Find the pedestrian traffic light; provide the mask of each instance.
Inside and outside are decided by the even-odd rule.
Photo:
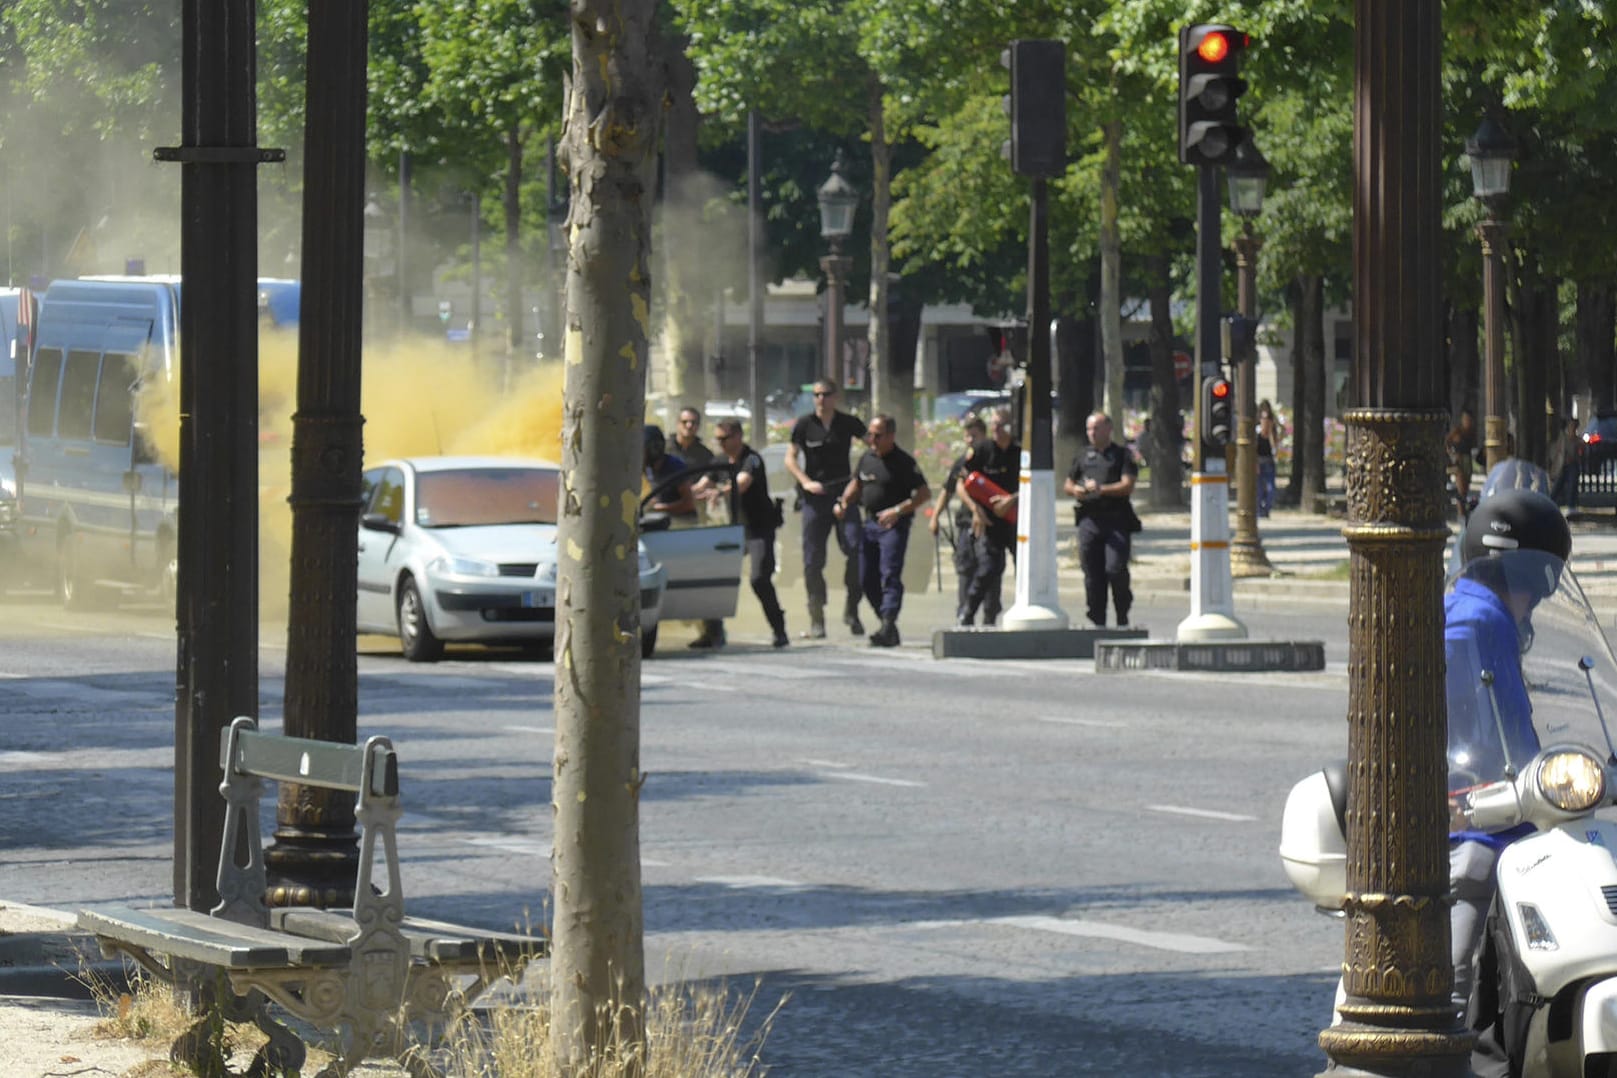
[[[1004,99],[1005,110],[1011,121],[1011,137],[1007,145],[1009,159],[1016,174],[1029,176],[1052,177],[1060,174],[1065,166],[1065,96],[1064,45],[1060,40],[1013,40],[1001,56],[1001,64],[1010,71],[1010,92]]]
[[[1231,415],[1232,387],[1228,380],[1220,376],[1204,378],[1201,417],[1204,444],[1210,449],[1223,450],[1230,442],[1233,428]]]
[[[1234,149],[1247,136],[1237,117],[1237,99],[1248,89],[1245,81],[1238,77],[1240,56],[1250,44],[1249,35],[1222,24],[1197,24],[1180,29],[1179,43],[1179,155],[1182,163],[1196,165],[1224,165],[1233,159]]]

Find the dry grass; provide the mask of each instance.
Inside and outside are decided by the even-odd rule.
[[[759,1078],[765,1072],[759,1055],[786,998],[782,998],[749,1034],[744,1034],[745,1017],[757,1000],[758,986],[745,993],[732,991],[727,983],[676,983],[651,989],[647,1002],[646,1041],[601,1060],[587,1072],[589,1078]],[[556,1072],[548,1009],[540,1004],[510,1003],[462,1014],[439,1043],[415,1045],[411,1052],[430,1062],[448,1078],[548,1078]],[[196,1019],[167,986],[137,971],[130,979],[128,992],[86,967],[79,974],[103,1016],[92,1032],[99,1037],[135,1042],[165,1057],[171,1045]],[[227,1060],[242,1066],[266,1038],[254,1025],[227,1024],[218,1034]],[[126,1073],[122,1078],[186,1078],[189,1069],[155,1058]],[[316,1074],[330,1057],[311,1044],[304,1074]]]

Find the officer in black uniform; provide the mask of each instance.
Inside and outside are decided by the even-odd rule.
[[[834,507],[850,478],[850,451],[854,443],[864,441],[867,430],[860,418],[835,410],[836,386],[824,378],[813,385],[814,410],[798,419],[793,428],[785,459],[786,466],[804,494],[802,508],[804,580],[808,597],[810,625],[803,635],[810,638],[824,638],[824,608],[828,597],[823,572],[826,561],[828,536],[834,529],[846,560],[844,576],[846,599],[843,619],[853,636],[863,635],[864,629],[858,614],[860,587],[860,514],[855,506],[839,519],[834,514]]]
[[[750,584],[762,607],[773,634],[773,647],[780,648],[789,644],[784,617],[772,580],[775,569],[774,546],[779,514],[777,505],[770,496],[764,464],[760,456],[744,443],[740,420],[726,418],[717,422],[714,435],[716,444],[730,461],[734,470],[731,478],[714,483],[707,476],[697,482],[698,492],[710,499],[735,492],[738,498],[750,568]]]
[[[1077,499],[1080,561],[1084,572],[1088,616],[1093,625],[1104,628],[1108,590],[1110,590],[1118,626],[1127,626],[1132,597],[1128,565],[1131,549],[1132,522],[1136,519],[1129,501],[1137,477],[1137,467],[1127,447],[1111,442],[1112,424],[1104,412],[1090,414],[1085,425],[1090,444],[1079,453],[1064,484],[1064,491]]]
[[[952,500],[956,505],[953,522],[953,560],[957,582],[957,612],[966,609],[966,597],[970,593],[977,566],[976,547],[972,527],[974,517],[969,498],[964,490],[957,490],[961,480],[968,474],[967,466],[978,444],[987,439],[987,424],[979,414],[971,413],[964,422],[965,449],[951,465],[943,484],[941,495],[931,515],[928,528],[933,537],[938,536],[942,521]],[[970,625],[969,621],[962,620],[957,616],[957,624]]]
[[[875,416],[869,428],[871,448],[860,460],[854,475],[834,507],[839,520],[852,513],[856,500],[864,512],[860,558],[865,596],[881,616],[881,628],[870,636],[872,646],[893,647],[900,643],[897,623],[904,591],[902,572],[913,513],[930,498],[930,490],[913,457],[896,445],[896,422],[889,414]]]
[[[1014,438],[1010,408],[998,408],[990,419],[990,438],[978,443],[965,465],[965,473],[977,472],[1006,492],[986,504],[968,496],[966,501],[971,506],[974,566],[971,585],[957,616],[958,624],[971,625],[980,607],[984,626],[993,626],[1001,611],[1001,589],[1008,551],[1013,551],[1016,540],[1016,524],[1007,517],[1015,513],[1018,499],[1022,448]]]

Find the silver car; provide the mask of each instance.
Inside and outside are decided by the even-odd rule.
[[[555,638],[556,531],[560,467],[547,461],[486,457],[420,457],[385,462],[364,472],[364,503],[358,535],[358,630],[398,636],[404,656],[413,662],[440,659],[445,642],[512,643],[542,646]],[[690,539],[681,532],[663,531],[676,539],[660,554],[648,539],[639,545],[642,655],[652,655],[661,619],[671,616],[724,616],[704,612],[724,606],[723,594],[704,594],[700,613],[679,613],[680,604],[665,603],[668,582]],[[705,578],[707,593],[723,593],[725,581],[716,577],[713,565],[697,565],[694,574]],[[728,613],[733,613],[740,569],[739,554],[728,579]]]

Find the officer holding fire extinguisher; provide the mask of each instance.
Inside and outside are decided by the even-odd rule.
[[[1001,590],[1007,555],[1016,543],[1016,517],[1022,448],[1014,438],[1010,409],[998,408],[990,416],[988,439],[977,443],[963,466],[962,490],[972,515],[970,533],[973,568],[970,585],[957,612],[957,625],[971,626],[980,608],[984,627],[994,625],[1001,611]]]

